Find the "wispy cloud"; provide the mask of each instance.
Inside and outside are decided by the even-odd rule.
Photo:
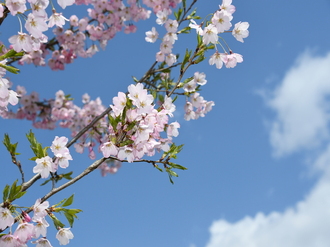
[[[329,121],[330,71],[330,53],[323,57],[312,56],[309,52],[305,52],[296,62],[294,66],[287,72],[281,83],[266,100],[267,104],[275,113],[275,117],[270,126],[270,141],[275,155],[280,156],[286,155],[299,150],[306,150],[317,147],[320,154],[312,163],[314,168],[322,172],[320,178],[308,195],[294,206],[286,209],[282,212],[273,212],[267,215],[261,212],[252,217],[248,216],[234,223],[230,223],[224,219],[216,220],[210,227],[211,237],[206,247],[276,247],[280,246],[291,247],[308,247],[312,246],[323,247],[328,247],[330,242],[330,145],[325,148],[321,143],[329,140]]]
[[[330,94],[330,52],[324,57],[313,57],[309,52],[305,52],[302,56],[299,57],[295,65],[286,74],[280,86],[276,89],[271,97],[267,100],[267,104],[276,112],[276,117],[271,126],[270,137],[271,145],[273,146],[275,155],[281,156],[302,149],[307,149],[315,147],[325,140],[329,139],[329,131],[327,127],[329,120],[329,109],[328,98]]]

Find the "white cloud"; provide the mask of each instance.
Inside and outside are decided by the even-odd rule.
[[[303,201],[299,202],[293,207],[287,209],[283,212],[273,212],[265,216],[261,211],[253,218],[248,216],[235,223],[231,223],[222,219],[214,222],[210,228],[211,237],[206,247],[277,247],[281,246],[290,247],[329,247],[330,239],[329,228],[330,230],[330,176],[327,174],[321,178],[307,197]],[[324,155],[330,157],[330,147]]]
[[[213,222],[210,228],[211,237],[206,247],[277,247],[281,246],[290,247],[330,247],[330,144],[322,151],[321,141],[329,140],[329,106],[330,84],[330,53],[323,57],[313,57],[307,51],[297,61],[294,67],[290,69],[281,83],[267,103],[276,112],[276,118],[271,125],[270,133],[271,137],[270,141],[276,155],[285,155],[298,150],[318,147],[321,154],[312,164],[312,168],[321,171],[322,175],[308,195],[294,206],[286,209],[282,212],[273,212],[268,215],[260,212],[253,217],[248,216],[236,222],[232,223],[222,219]]]
[[[296,60],[296,65],[287,72],[280,86],[275,91],[272,97],[267,100],[267,104],[276,112],[276,118],[271,125],[271,131],[270,136],[275,155],[281,156],[301,149],[314,147],[318,145],[323,141],[329,139],[329,132],[327,128],[329,117],[329,107],[327,103],[327,98],[330,94],[330,52],[324,57],[312,57],[309,52],[306,52]]]

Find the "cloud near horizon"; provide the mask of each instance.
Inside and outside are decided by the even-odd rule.
[[[210,238],[206,247],[276,247],[280,246],[291,247],[328,247],[330,243],[330,144],[324,149],[321,144],[329,140],[329,121],[330,71],[330,53],[323,57],[312,56],[309,52],[305,52],[297,59],[296,63],[287,73],[270,98],[266,98],[267,105],[275,112],[275,120],[271,123],[270,134],[270,141],[275,155],[280,156],[287,155],[300,150],[318,149],[321,154],[317,157],[313,163],[312,169],[316,169],[322,172],[320,178],[305,198],[282,212],[272,212],[267,215],[261,212],[257,213],[254,217],[247,216],[234,223],[221,219],[213,222],[210,228]]]

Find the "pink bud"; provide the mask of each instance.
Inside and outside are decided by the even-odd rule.
[[[24,218],[25,222],[31,222],[31,217],[24,211],[22,211],[22,215]]]

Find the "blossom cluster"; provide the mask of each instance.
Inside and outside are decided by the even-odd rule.
[[[19,223],[16,229],[12,234],[11,230],[8,234],[6,234],[0,237],[0,247],[12,247],[25,246],[29,241],[33,239],[38,239],[31,242],[36,244],[36,247],[50,247],[52,246],[48,239],[46,238],[47,234],[47,228],[50,224],[46,221],[45,217],[51,213],[48,201],[41,202],[41,199],[37,199],[33,207],[34,216],[33,214],[32,220],[28,214],[23,211],[19,216]],[[0,207],[0,229],[4,230],[9,226],[10,230],[15,221],[14,217],[11,211],[6,207]],[[59,241],[60,245],[66,245],[74,236],[69,228],[59,228],[56,237]]]
[[[58,170],[58,166],[62,168],[67,168],[69,165],[69,160],[72,160],[72,156],[70,154],[69,150],[66,146],[67,142],[68,142],[68,138],[64,137],[60,137],[56,136],[50,148],[53,153],[55,157],[55,158],[54,162],[51,157],[47,156],[40,158],[35,159],[36,165],[33,169],[33,172],[41,175],[41,178],[46,178],[49,176],[50,172],[54,173]]]
[[[161,102],[157,110],[152,95],[147,93],[140,82],[135,85],[133,84],[128,87],[128,95],[120,91],[117,96],[113,98],[112,110],[110,114],[112,118],[118,121],[115,126],[107,117],[101,119],[89,130],[84,133],[74,145],[77,152],[82,153],[87,147],[89,158],[96,159],[95,146],[99,145],[99,149],[105,157],[111,156],[122,160],[126,159],[131,162],[142,158],[145,154],[151,156],[158,150],[168,151],[172,138],[178,135],[179,122],[169,123],[169,117],[172,117],[176,108],[170,97],[165,96],[164,102]],[[23,87],[16,89],[23,94],[21,101],[22,106],[16,112],[8,112],[2,116],[8,118],[25,118],[33,121],[34,127],[53,129],[58,121],[61,127],[70,129],[73,137],[106,109],[99,97],[95,100],[91,100],[87,94],[83,95],[83,107],[79,107],[73,103],[72,99],[66,97],[63,91],[58,91],[54,100],[50,100],[43,102],[39,102],[38,94],[34,92],[28,95]],[[44,177],[46,177],[57,168],[57,164],[63,168],[67,167],[67,162],[72,159],[66,147],[67,138],[63,137],[56,137],[51,148],[56,158],[56,162],[54,165],[51,158],[47,156],[36,160],[38,165],[34,168],[34,172],[39,173]],[[111,167],[111,173],[117,170],[119,166],[117,165]],[[166,132],[166,136],[161,137],[161,132]],[[104,164],[103,171],[108,171]],[[196,73],[196,79],[200,79]]]
[[[201,95],[200,97],[200,93],[196,92],[198,86],[199,87],[204,85],[207,83],[206,76],[204,73],[195,72],[193,77],[184,84],[183,88],[185,92],[186,93],[190,95],[189,99],[187,100],[185,105],[184,108],[185,112],[184,119],[188,121],[192,119],[197,119],[200,117],[204,117],[207,112],[211,111],[213,106],[215,105],[213,101],[206,101]]]
[[[97,0],[71,1],[58,0],[58,4],[63,8],[74,4],[78,4],[92,5],[87,10],[88,16],[81,18],[74,15],[68,18],[57,12],[53,6],[52,10],[52,14],[49,18],[46,10],[49,4],[49,0],[29,0],[32,12],[33,13],[29,13],[24,26],[28,33],[21,31],[16,35],[12,36],[9,40],[13,48],[17,51],[24,50],[25,54],[19,62],[20,64],[31,63],[40,66],[46,65],[45,59],[50,50],[52,50],[51,58],[47,61],[49,66],[52,70],[63,70],[66,64],[72,63],[75,58],[80,57],[90,57],[100,50],[94,41],[98,41],[101,47],[105,48],[109,40],[113,39],[118,32],[123,31],[128,34],[136,31],[137,27],[132,23],[150,18],[151,11],[143,7],[136,0],[127,0],[127,5],[125,5],[123,0],[115,0],[117,1],[105,0],[99,1]],[[168,0],[164,1],[142,1],[146,6],[153,9],[154,13],[162,11],[170,12],[181,0]],[[25,0],[22,0],[16,3],[16,9],[11,1],[6,2],[8,9],[13,16],[19,13],[24,13],[27,9]],[[46,31],[51,27],[55,35],[55,43],[46,36]],[[66,29],[64,27],[66,23],[70,23],[70,27]],[[94,44],[88,45],[87,40],[91,40]],[[56,44],[58,48],[53,45]]]
[[[168,151],[173,138],[179,135],[178,129],[181,125],[177,122],[169,123],[169,117],[174,115],[175,107],[171,98],[166,96],[163,103],[159,109],[155,109],[155,105],[153,103],[154,99],[152,95],[147,93],[142,84],[139,83],[135,85],[133,84],[128,87],[128,95],[121,92],[118,93],[118,96],[113,98],[113,105],[111,105],[113,111],[111,115],[113,119],[123,119],[123,121],[113,124],[108,127],[108,135],[104,136],[103,141],[100,147],[104,157],[115,157],[121,160],[127,159],[128,162],[132,162],[135,160],[140,160],[144,155],[153,156],[156,150]],[[160,135],[166,130],[166,137]]]
[[[223,64],[228,68],[233,68],[239,63],[243,62],[243,58],[242,55],[235,53],[228,47],[229,51],[226,50],[219,40],[219,34],[226,32],[232,27],[232,23],[233,15],[236,9],[234,5],[232,5],[232,0],[223,0],[222,4],[219,6],[219,10],[214,13],[211,19],[211,23],[202,29],[202,25],[198,25],[194,20],[191,20],[190,27],[197,30],[196,31],[198,35],[202,36],[203,40],[203,44],[207,45],[211,43],[215,45],[220,44],[224,52],[220,53],[216,48],[216,52],[210,57],[209,62],[210,65],[215,65],[218,69],[222,68]],[[249,33],[248,29],[250,24],[247,22],[237,22],[231,32],[234,37],[240,42],[244,42],[244,38],[248,37]],[[224,46],[228,46],[226,42]]]

